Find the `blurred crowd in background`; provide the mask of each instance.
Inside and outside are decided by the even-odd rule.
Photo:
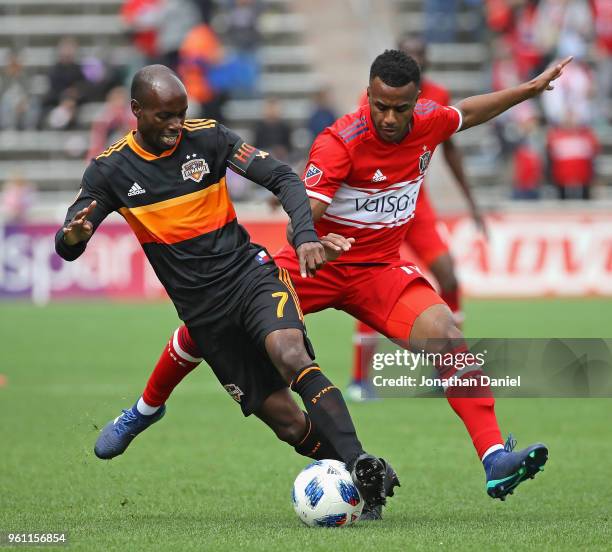
[[[118,63],[103,52],[82,54],[79,43],[74,38],[62,38],[56,46],[56,61],[48,68],[42,91],[24,69],[20,50],[12,50],[5,61],[0,78],[0,130],[71,130],[78,124],[80,107],[86,102],[104,103],[92,122],[87,148],[74,148],[75,154],[89,159],[135,126],[129,107],[129,80],[136,69],[147,63],[163,63],[175,69],[187,86],[190,103],[189,116],[224,120],[223,109],[228,99],[263,98],[265,107],[252,129],[254,143],[297,167],[307,153],[308,142],[339,115],[327,91],[321,88],[312,98],[311,112],[300,130],[284,119],[278,98],[261,96],[258,86],[260,71],[257,53],[261,45],[260,18],[263,8],[260,0],[124,0],[119,13],[130,36],[129,58]],[[598,133],[608,129],[612,94],[612,2],[608,0],[424,0],[425,40],[429,43],[453,43],[456,39],[459,8],[473,11],[474,33],[482,43],[490,44],[490,90],[498,90],[523,82],[543,70],[552,60],[570,55],[575,57],[554,91],[511,110],[495,121],[498,156],[508,165],[512,183],[512,197],[523,200],[540,198],[544,183],[553,186],[560,198],[589,199],[596,174],[596,161],[599,150]],[[3,204],[6,218],[19,218],[33,200],[34,186],[18,174],[4,185]],[[253,197],[247,183],[236,186],[237,199]],[[296,131],[303,139],[295,141]]]

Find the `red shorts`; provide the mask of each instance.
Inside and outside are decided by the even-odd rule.
[[[286,246],[274,256],[275,263],[289,272],[298,295],[304,314],[320,311],[330,307],[344,311],[367,324],[388,337],[398,337],[390,334],[387,326],[389,316],[405,289],[411,282],[420,279],[431,287],[416,265],[408,261],[399,260],[395,262],[383,264],[356,264],[328,263],[312,278],[302,278],[299,271],[299,264],[293,247]]]
[[[422,187],[419,194],[415,213],[415,217],[409,224],[406,232],[404,241],[418,258],[422,265],[429,267],[439,256],[449,253],[449,248],[447,242],[442,236],[439,230],[439,223],[437,216],[428,196],[425,188]]]

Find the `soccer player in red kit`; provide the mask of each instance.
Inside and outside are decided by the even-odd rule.
[[[441,297],[451,309],[458,325],[464,320],[461,308],[460,289],[453,261],[446,239],[441,235],[437,215],[429,197],[427,186],[423,186],[420,190],[414,217],[407,226],[405,242],[416,256],[418,264],[426,267],[433,275],[438,283]],[[353,339],[354,345],[352,379],[346,391],[348,398],[359,401],[367,398],[373,393],[367,382],[367,368],[375,351],[375,342],[372,338],[376,336],[376,331],[358,319]],[[407,35],[399,40],[398,49],[414,59],[421,69],[421,79],[419,100],[431,100],[442,106],[448,105],[452,102],[448,89],[423,76],[427,66],[427,53],[425,40],[417,36]],[[445,161],[451,171],[467,202],[476,226],[486,235],[485,224],[473,196],[464,171],[461,153],[450,137],[441,144]],[[368,103],[367,90],[360,101],[360,106]]]
[[[312,147],[304,178],[317,233],[321,236],[335,234],[348,238],[335,248],[343,250],[342,255],[328,263],[312,278],[303,278],[296,255],[290,247],[283,248],[274,258],[284,278],[292,279],[304,313],[309,313],[329,308],[340,309],[363,321],[390,339],[407,344],[411,350],[453,355],[468,352],[462,336],[447,305],[423,277],[416,265],[400,259],[399,250],[407,224],[413,218],[418,194],[435,147],[456,132],[486,122],[514,105],[552,89],[551,82],[559,77],[571,58],[567,58],[526,83],[494,93],[466,98],[455,107],[443,106],[429,100],[419,102],[420,69],[413,59],[398,50],[387,50],[376,58],[371,67],[368,91],[369,103],[342,117],[318,136]],[[463,421],[485,470],[487,492],[491,497],[503,499],[519,484],[538,473],[546,462],[548,454],[546,446],[538,443],[515,453],[512,438],[504,444],[494,410],[494,400],[481,372],[474,365],[460,370],[439,366],[440,377],[445,380],[446,397],[450,405]],[[180,327],[163,352],[142,396],[132,409],[143,415],[162,407],[174,387],[199,361],[197,349],[185,328]],[[467,398],[458,380],[468,375],[481,385]],[[135,434],[126,435],[124,451]],[[288,226],[288,238],[292,238],[292,228]]]

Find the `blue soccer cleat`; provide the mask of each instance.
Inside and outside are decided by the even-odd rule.
[[[97,457],[101,459],[111,459],[123,453],[137,435],[159,420],[164,416],[166,409],[164,404],[153,414],[149,416],[140,414],[135,405],[127,410],[122,410],[122,414],[114,420],[108,423],[101,431],[94,448],[94,452]]]
[[[483,463],[485,468],[486,478],[486,489],[489,496],[504,501],[507,495],[512,494],[517,486],[528,479],[533,479],[537,473],[544,470],[543,466],[548,458],[548,449],[544,444],[538,443],[530,446],[517,452],[513,452],[516,442],[510,433],[503,450],[494,452],[486,457]]]

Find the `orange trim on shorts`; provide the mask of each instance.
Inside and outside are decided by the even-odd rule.
[[[299,316],[300,320],[304,321],[304,316],[301,307],[297,293],[294,287],[289,273],[287,269],[279,267],[279,278],[281,281],[287,288],[291,294]]]
[[[225,176],[219,182],[199,191],[140,207],[132,208],[122,207],[119,211],[129,224],[140,243],[160,243],[169,244],[181,242],[219,229],[235,219],[236,215],[226,185]]]

